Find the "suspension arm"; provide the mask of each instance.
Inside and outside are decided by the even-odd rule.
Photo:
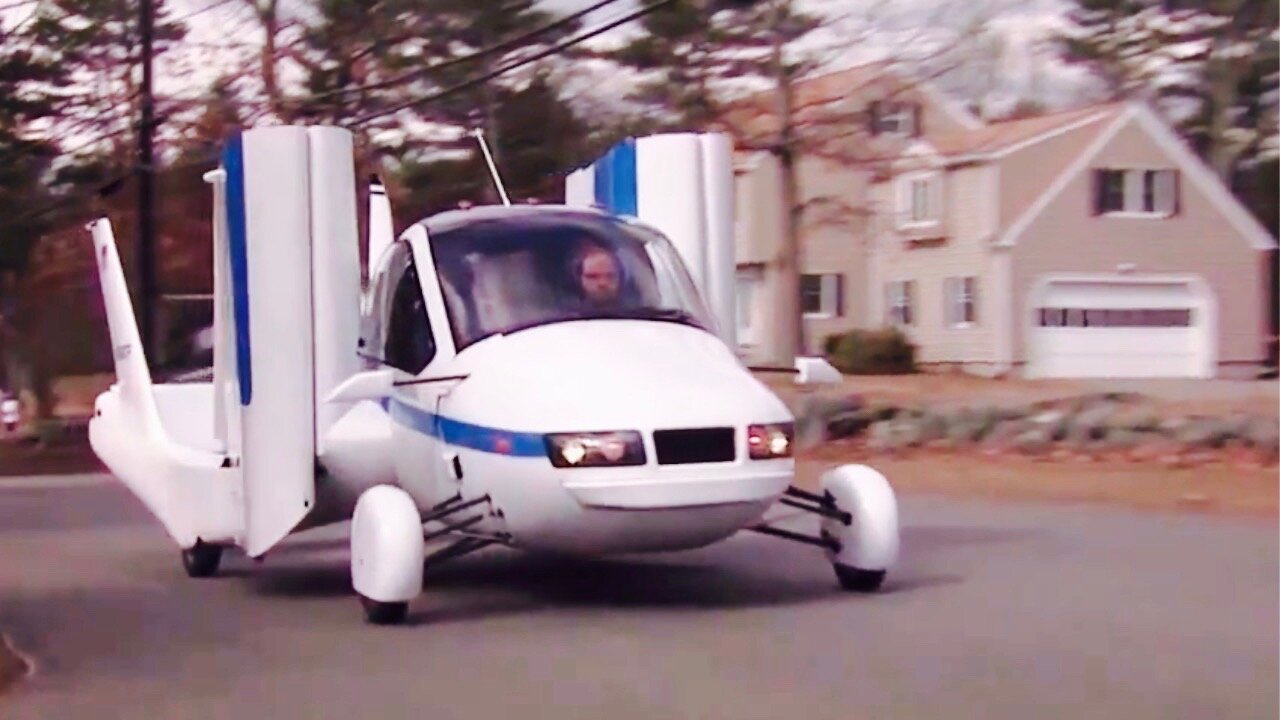
[[[824,517],[836,520],[847,526],[852,524],[852,517],[851,513],[840,510],[831,505],[814,506],[784,497],[778,501],[782,504],[811,512]]]
[[[775,536],[806,544],[814,545],[839,552],[840,546],[836,539],[825,536],[816,537],[772,527],[767,525],[758,525],[747,528],[763,534]]]

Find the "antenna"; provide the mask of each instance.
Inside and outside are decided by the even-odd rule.
[[[472,135],[476,138],[484,155],[494,181],[504,205],[508,206],[512,205],[510,201],[486,143],[483,136],[483,131],[477,128],[472,131]]]

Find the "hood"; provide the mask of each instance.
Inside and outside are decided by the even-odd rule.
[[[443,412],[467,421],[532,432],[695,427],[790,421],[792,416],[781,400],[746,370],[719,338],[705,331],[677,323],[627,320],[588,320],[550,324],[484,340],[459,354],[448,372],[469,375],[443,400]]]

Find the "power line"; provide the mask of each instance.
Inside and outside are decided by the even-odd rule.
[[[207,6],[193,11],[187,14],[170,20],[170,22],[177,23],[181,23],[193,18],[234,2],[236,0],[217,0]]]
[[[586,8],[544,24],[529,31],[475,51],[475,52],[441,61],[424,68],[419,68],[387,80],[349,88],[342,88],[314,95],[302,100],[294,101],[300,104],[347,94],[384,89],[405,83],[436,72],[445,68],[479,59],[486,56],[503,52],[522,45],[536,37],[569,24],[595,11],[619,1],[617,0],[600,0]]]
[[[421,98],[401,103],[388,108],[364,115],[346,124],[360,125],[383,116],[396,113],[423,103],[433,101],[477,85],[493,78],[558,53],[565,49],[639,18],[665,6],[672,4],[678,0],[659,0],[659,1],[596,28],[557,44],[543,51],[504,65],[493,71],[461,82]]]

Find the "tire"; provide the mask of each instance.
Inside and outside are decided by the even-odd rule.
[[[181,556],[183,566],[188,576],[194,578],[212,577],[217,572],[223,552],[223,547],[219,545],[211,545],[199,540],[192,548],[182,550]]]
[[[406,619],[408,602],[380,602],[361,596],[360,599],[367,623],[378,625],[393,625],[402,623]]]
[[[848,591],[869,593],[877,591],[881,586],[886,576],[886,570],[864,570],[834,563],[833,567],[840,585],[843,589]]]

